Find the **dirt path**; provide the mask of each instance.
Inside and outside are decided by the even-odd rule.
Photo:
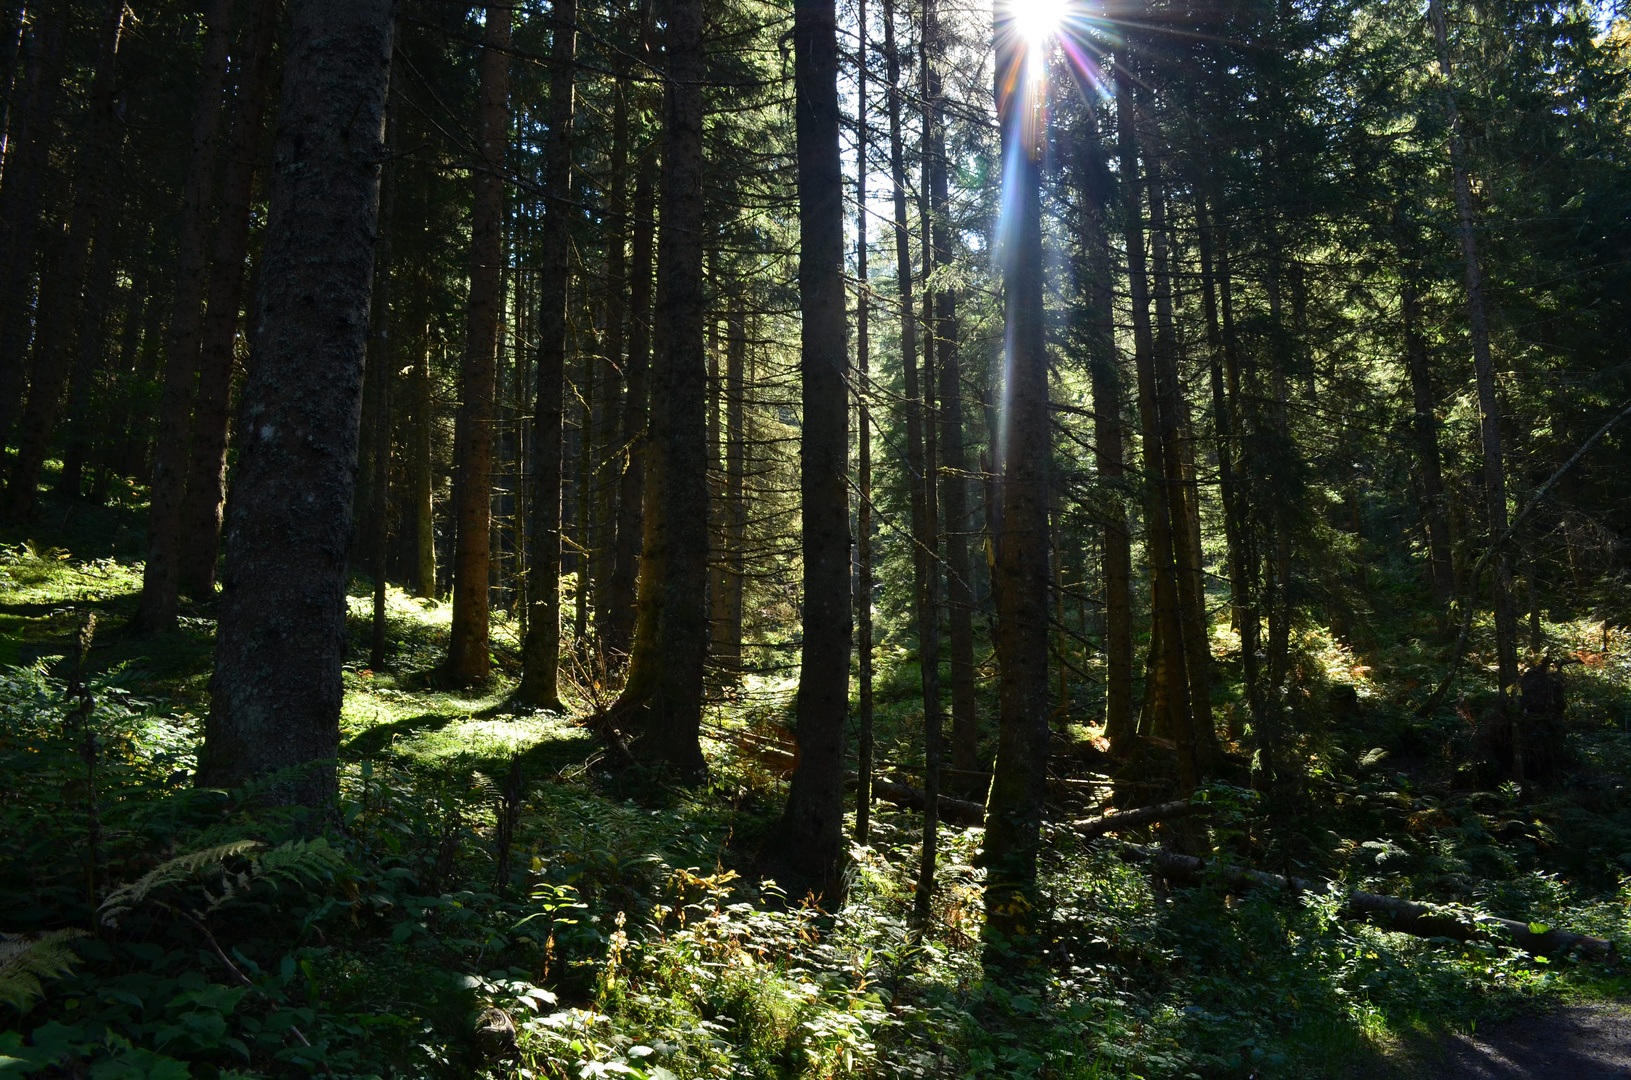
[[[1436,1080],[1602,1080],[1631,1078],[1631,1006],[1601,1004],[1566,1008],[1548,1015],[1521,1018],[1492,1025],[1471,1035],[1452,1036],[1431,1076]]]

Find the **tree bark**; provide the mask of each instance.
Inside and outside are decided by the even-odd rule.
[[[552,8],[552,56],[545,186],[554,199],[546,197],[539,246],[540,272],[538,276],[539,314],[535,422],[533,434],[531,491],[529,501],[531,536],[527,590],[527,631],[522,647],[523,675],[516,697],[526,704],[552,709],[562,708],[557,685],[560,645],[561,501],[563,397],[568,330],[566,312],[570,275],[570,194],[577,9],[576,0],[556,0]]]
[[[491,504],[496,410],[498,325],[501,313],[504,184],[502,174],[508,142],[508,114],[512,7],[491,3],[487,8],[482,50],[479,61],[478,151],[481,156],[474,169],[475,194],[471,228],[471,263],[465,349],[460,375],[460,407],[455,428],[454,489],[456,532],[453,572],[453,599],[447,672],[453,679],[470,684],[486,677],[489,671],[489,581],[491,565]]]
[[[73,336],[69,329],[86,297],[87,271],[101,218],[110,213],[111,185],[124,134],[117,114],[114,82],[124,10],[123,0],[112,0],[107,5],[97,37],[97,54],[90,92],[89,118],[77,170],[76,188],[57,285],[48,296],[42,289],[41,318],[50,323],[49,335],[38,353],[39,359],[23,416],[18,453],[6,492],[6,516],[14,523],[26,522],[35,502],[40,476],[61,407]]]
[[[623,373],[626,394],[631,372],[625,364],[628,272],[626,254],[629,215],[628,182],[629,148],[629,91],[626,68],[621,66],[613,88],[613,129],[609,178],[608,213],[606,217],[606,360],[613,370]],[[619,441],[617,426],[621,418],[614,406],[617,400],[614,378],[607,373],[608,392],[602,407],[603,453],[599,486],[603,540],[597,552],[599,567],[596,576],[595,623],[598,646],[603,657],[612,643],[617,617],[612,605],[616,569],[617,539],[620,532],[620,483],[603,474],[613,469],[628,444],[627,436]],[[624,651],[627,645],[620,645],[616,651]]]
[[[31,41],[20,93],[20,114],[17,138],[8,142],[0,204],[0,435],[0,451],[4,450],[13,420],[23,400],[27,348],[30,336],[29,299],[33,278],[40,218],[40,201],[55,133],[54,115],[62,80],[65,35],[70,6],[68,0],[44,3]]]
[[[245,263],[249,239],[254,180],[260,152],[265,106],[273,81],[272,52],[281,4],[276,0],[255,0],[254,14],[230,134],[222,184],[220,217],[216,229],[207,306],[202,327],[199,372],[185,491],[181,509],[180,588],[196,599],[213,596],[222,515],[226,496],[226,462],[231,383]]]
[[[292,0],[290,36],[269,194],[267,237],[258,278],[258,314],[242,414],[244,431],[227,537],[211,707],[198,777],[200,786],[230,787],[273,771],[288,770],[263,796],[275,802],[326,805],[334,798],[345,637],[347,562],[363,367],[366,347],[394,4],[389,0]]]
[[[672,0],[667,27],[664,127],[658,267],[661,281],[657,318],[660,328],[658,373],[661,413],[662,466],[656,477],[662,524],[659,546],[661,596],[655,635],[655,676],[645,709],[642,754],[672,766],[682,780],[695,783],[707,775],[699,737],[708,636],[707,573],[706,380],[705,336],[703,154],[704,15],[701,0]]]
[[[1041,237],[1041,151],[1029,123],[1041,86],[1032,82],[1026,51],[1011,27],[1012,12],[999,5],[994,23],[998,50],[995,68],[1003,168],[1006,245],[1000,255],[1006,308],[1006,415],[1003,419],[997,471],[1001,479],[1002,541],[995,569],[998,619],[993,639],[999,667],[999,734],[981,859],[986,869],[985,895],[987,962],[1001,964],[1008,955],[1033,953],[1042,945],[1036,871],[1049,742],[1047,665],[1049,542],[1047,506],[1047,464],[1051,454],[1042,288],[1044,270]]]
[[[1181,612],[1174,558],[1173,518],[1169,510],[1166,458],[1159,402],[1155,348],[1150,319],[1148,274],[1145,258],[1143,219],[1143,184],[1140,180],[1134,97],[1126,47],[1116,57],[1116,89],[1126,252],[1132,312],[1145,478],[1150,488],[1146,512],[1147,548],[1152,584],[1151,668],[1155,685],[1146,687],[1146,698],[1155,701],[1157,715],[1165,707],[1177,742],[1180,793],[1187,795],[1198,783],[1198,763],[1194,757],[1181,625]]]
[[[868,281],[867,181],[869,166],[869,120],[867,102],[869,30],[865,0],[857,0],[858,41],[857,45],[856,314],[857,335],[856,358],[857,454],[856,472],[858,493],[856,508],[857,536],[855,595],[858,660],[858,776],[856,806],[856,843],[869,845],[874,743],[873,642],[872,461],[870,407],[870,291]],[[738,607],[740,611],[740,574],[738,570]]]
[[[646,483],[646,462],[651,322],[652,259],[655,231],[654,175],[656,170],[655,147],[648,147],[637,165],[629,278],[629,344],[621,437],[627,456],[619,481],[615,546],[611,581],[608,587],[609,627],[604,637],[607,651],[614,655],[629,653],[635,631],[636,587],[641,571],[641,544]]]
[[[392,324],[391,302],[393,239],[396,228],[395,213],[396,163],[387,162],[382,176],[366,364],[372,369],[372,379],[365,379],[364,423],[371,430],[373,446],[366,536],[369,572],[373,580],[370,649],[370,667],[377,671],[383,667],[386,644],[386,558],[387,554],[391,449],[391,383],[394,366],[391,332]],[[386,148],[393,158],[396,150],[396,106],[386,104]]]
[[[739,681],[742,669],[742,644],[746,531],[744,413],[744,367],[746,348],[744,297],[739,286],[730,296],[727,318],[725,386],[725,555],[723,572],[724,610],[721,639],[716,645],[716,654],[724,676],[729,682]]]
[[[809,885],[831,899],[843,892],[843,773],[851,640],[848,489],[848,369],[843,252],[843,198],[839,133],[837,16],[835,0],[796,0],[794,14],[797,175],[799,205],[802,410],[800,478],[803,561],[803,638],[796,715],[799,755],[782,821],[787,867],[799,885]]]
[[[1438,427],[1427,342],[1421,331],[1421,303],[1415,280],[1415,264],[1407,262],[1402,271],[1400,286],[1401,319],[1405,356],[1412,396],[1412,431],[1415,435],[1422,521],[1428,544],[1430,584],[1442,629],[1449,626],[1449,608],[1455,590],[1451,546],[1444,511],[1444,491],[1437,435]]]
[[[1444,106],[1449,125],[1449,148],[1465,273],[1469,327],[1478,396],[1488,532],[1492,546],[1507,530],[1508,514],[1499,407],[1484,300],[1482,273],[1478,255],[1471,187],[1459,113],[1452,84],[1452,68],[1443,0],[1430,0],[1430,15],[1439,55]],[[1498,677],[1503,709],[1511,723],[1512,779],[1521,785],[1524,778],[1524,752],[1521,713],[1507,700],[1517,687],[1517,625],[1510,556],[1497,551],[1491,571]]]
[[[181,508],[185,488],[192,388],[199,362],[199,337],[210,199],[216,168],[218,131],[234,0],[212,0],[206,16],[200,85],[193,126],[190,156],[178,229],[178,267],[166,343],[167,347],[156,434],[148,527],[148,550],[136,626],[148,633],[166,632],[175,626],[179,591]]]
[[[108,299],[115,286],[115,268],[113,249],[118,228],[120,195],[109,190],[110,205],[107,212],[100,214],[92,250],[91,262],[76,322],[77,358],[68,394],[66,420],[67,435],[62,468],[56,486],[58,492],[77,500],[82,494],[84,466],[98,418],[92,414],[98,372],[104,365],[107,343]]]
[[[414,355],[412,428],[409,435],[408,460],[410,495],[413,506],[414,534],[414,580],[416,594],[424,599],[438,596],[434,519],[434,482],[432,456],[432,437],[434,397],[430,366],[430,339],[428,326],[420,325]]]

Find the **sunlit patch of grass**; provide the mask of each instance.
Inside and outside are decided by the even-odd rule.
[[[0,545],[0,603],[17,604],[62,603],[103,600],[140,590],[142,577],[142,563],[111,558],[77,559],[68,551],[53,547],[41,548],[30,540],[11,545]]]

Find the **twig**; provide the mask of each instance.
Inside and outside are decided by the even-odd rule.
[[[277,1009],[277,1003],[251,982],[231,959],[225,953],[212,933],[203,922],[184,909],[176,908],[177,912],[201,933],[212,952],[241,985]],[[291,1024],[288,1030],[304,1047],[312,1049],[312,1045],[299,1029]],[[330,1073],[325,1064],[324,1073]]]

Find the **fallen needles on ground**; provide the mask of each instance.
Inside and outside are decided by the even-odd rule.
[[[1576,949],[1593,956],[1610,956],[1614,945],[1605,939],[1487,915],[1464,914],[1448,909],[1358,890],[1345,890],[1345,915],[1355,918],[1365,918],[1383,928],[1426,938],[1446,938],[1462,942],[1505,937],[1512,944],[1536,956],[1560,956]],[[1244,868],[1212,864],[1195,857],[1124,843],[1120,857],[1132,862],[1147,863],[1167,879],[1195,882],[1208,875],[1238,890],[1262,887],[1286,891],[1323,893],[1324,887],[1308,880]]]

